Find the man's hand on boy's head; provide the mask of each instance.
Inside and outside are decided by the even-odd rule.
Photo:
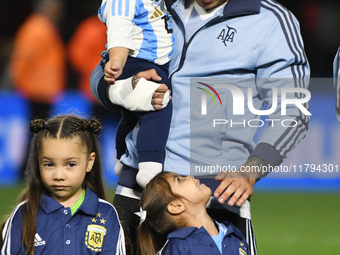
[[[158,82],[162,80],[162,79],[157,73],[155,69],[151,69],[146,71],[140,72],[132,77],[132,85],[133,89],[137,86],[140,79],[143,78],[147,80],[150,80]],[[162,109],[163,101],[165,94],[168,90],[171,95],[171,92],[165,84],[160,84],[160,85],[156,91],[154,93],[151,102],[151,103],[156,111]],[[171,100],[171,96],[170,94],[170,98]]]

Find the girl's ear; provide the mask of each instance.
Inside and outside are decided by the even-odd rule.
[[[167,205],[167,210],[172,214],[176,214],[174,215],[180,214],[185,211],[185,207],[183,203],[179,200],[174,200]]]
[[[92,152],[89,157],[88,163],[87,166],[86,172],[90,172],[92,169],[93,165],[95,161],[96,153],[94,152]]]

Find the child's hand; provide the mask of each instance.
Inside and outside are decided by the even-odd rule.
[[[121,62],[117,60],[110,60],[105,64],[104,71],[104,80],[108,82],[110,84],[114,84],[116,79],[122,74],[123,67]]]

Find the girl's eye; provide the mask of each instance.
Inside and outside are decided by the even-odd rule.
[[[73,167],[77,165],[73,162],[72,162],[68,163],[69,168],[70,167]]]
[[[181,182],[181,178],[179,177],[177,177],[178,182]]]
[[[49,163],[44,163],[43,166],[46,167],[52,167],[54,165],[52,163],[48,162]]]

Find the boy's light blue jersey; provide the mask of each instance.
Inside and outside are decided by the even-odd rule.
[[[98,16],[101,21],[107,25],[107,49],[115,47],[124,47],[130,49],[129,56],[142,59],[161,65],[167,63],[170,59],[172,54],[174,39],[172,33],[172,28],[170,20],[171,17],[167,11],[164,0],[103,0],[98,12]]]
[[[108,254],[125,255],[125,240],[123,230],[120,224],[117,213],[114,207],[108,202],[98,198],[96,194],[87,188],[85,198],[83,202],[76,212],[72,216],[70,208],[66,208],[59,203],[50,196],[44,194],[37,211],[36,226],[36,231],[34,243],[34,254],[38,255],[55,254],[86,254],[90,255],[99,254]],[[16,207],[5,225],[2,235],[4,242],[3,246],[1,250],[1,255],[13,254],[17,254],[21,255],[25,254],[25,247],[20,248],[22,244],[22,234],[23,214],[22,216],[23,205],[27,202],[23,202]]]

